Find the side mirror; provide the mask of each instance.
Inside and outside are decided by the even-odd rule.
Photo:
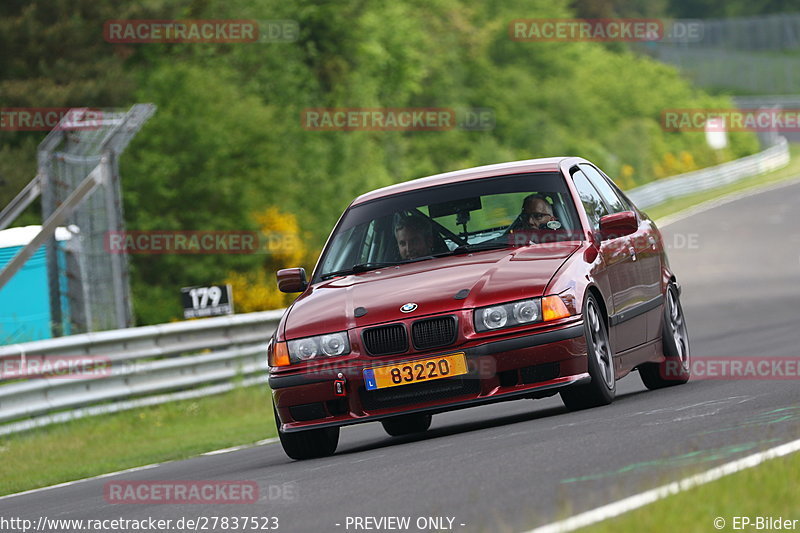
[[[602,240],[607,240],[617,238],[635,233],[638,229],[638,222],[634,211],[625,211],[603,216],[600,220],[600,235]]]
[[[287,269],[282,269],[277,272],[277,284],[280,291],[286,293],[291,293],[302,292],[307,288],[308,284],[304,268],[289,268]]]

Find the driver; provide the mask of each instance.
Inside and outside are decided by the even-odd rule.
[[[419,217],[404,217],[397,222],[394,229],[400,255],[403,260],[415,259],[421,257],[427,256],[432,254],[433,246],[432,226],[425,220]]]
[[[556,229],[561,227],[560,223],[553,214],[553,209],[549,202],[541,194],[532,194],[524,198],[522,209],[520,216],[523,227],[523,230]]]

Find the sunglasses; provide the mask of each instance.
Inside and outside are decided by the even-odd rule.
[[[551,217],[554,216],[550,213],[542,213],[538,212],[528,213],[523,211],[522,216],[526,218],[530,218],[541,219],[547,217]]]

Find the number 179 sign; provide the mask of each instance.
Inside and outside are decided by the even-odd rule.
[[[233,305],[230,285],[213,285],[211,286],[202,286],[181,288],[181,294],[184,311],[184,319],[225,315],[233,313]]]

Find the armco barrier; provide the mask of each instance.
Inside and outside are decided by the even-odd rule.
[[[226,390],[239,378],[245,384],[265,382],[266,344],[274,331],[283,309],[263,312],[77,335],[0,347],[0,368],[17,369],[35,366],[30,362],[82,356],[99,359],[107,364],[108,370],[95,375],[87,370],[86,375],[56,375],[19,380],[13,372],[0,373],[0,426],[0,435],[89,415],[216,393]]]
[[[785,166],[789,163],[790,157],[787,139],[779,137],[776,144],[759,153],[716,166],[663,179],[626,191],[626,195],[640,208],[646,209],[667,200],[712,189]]]

